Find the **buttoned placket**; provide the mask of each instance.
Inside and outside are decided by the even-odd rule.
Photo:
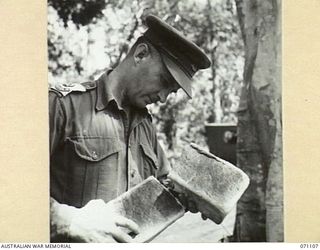
[[[130,182],[131,180],[129,172],[130,171],[129,150],[129,119],[127,114],[123,109],[122,111],[121,109],[120,114],[122,118],[124,138],[124,140],[126,147],[126,157],[125,155],[126,161],[126,174],[127,182],[126,189],[127,191],[130,187]]]
[[[110,179],[106,185],[109,185],[114,182],[116,186],[114,190],[117,196],[121,194],[142,181],[144,172],[140,173],[140,166],[137,164],[141,162],[140,157],[141,154],[139,145],[140,139],[136,137],[139,131],[139,123],[148,115],[147,110],[143,110],[135,109],[132,114],[132,117],[119,105],[108,84],[109,79],[107,74],[105,74],[99,78],[97,82],[97,87],[96,94],[97,92],[96,108],[97,112],[102,111],[107,115],[106,119],[110,119],[110,129],[107,129],[114,137],[118,139],[119,146],[117,166],[113,166],[117,169],[117,180]],[[90,153],[93,160],[99,159],[99,151],[93,152],[93,149]],[[115,132],[111,132],[114,128]]]
[[[132,157],[131,148],[131,143],[130,136],[133,129],[130,128],[130,121],[128,116],[126,112],[122,110],[121,114],[123,118],[124,134],[125,141],[126,145],[126,153],[127,179],[127,190],[131,188],[136,185],[138,181],[136,180],[135,180],[138,174],[137,171],[137,167]]]
[[[124,155],[125,160],[126,168],[124,172],[126,180],[126,190],[127,190],[142,181],[138,168],[135,161],[132,156],[132,143],[137,143],[134,141],[131,142],[131,136],[135,129],[143,119],[145,113],[139,113],[141,112],[134,113],[134,118],[131,125],[130,122],[131,122],[129,116],[125,111],[125,110],[120,107],[117,102],[112,95],[110,95],[111,91],[108,98],[104,97],[109,95],[107,94],[100,100],[107,100],[110,105],[110,100],[114,100],[113,104],[117,106],[113,106],[119,111],[120,118],[122,122],[123,129],[123,133],[121,137],[124,136],[123,140],[125,149],[125,157]],[[106,79],[104,80],[101,76],[100,81],[103,81],[101,86],[108,87],[105,83]],[[103,106],[105,105],[99,103],[99,105]],[[104,93],[106,92],[101,92]]]
[[[127,174],[128,182],[128,190],[142,181],[142,178],[139,173],[137,164],[136,163],[132,157],[131,149],[132,145],[131,137],[132,133],[133,133],[135,128],[139,125],[142,120],[140,116],[135,116],[130,125],[129,119],[126,120],[128,124],[127,136],[126,140],[127,146],[127,164],[128,170]]]

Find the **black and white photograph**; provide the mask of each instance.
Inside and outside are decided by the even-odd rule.
[[[69,243],[145,243],[209,243],[250,242],[284,242],[282,94],[281,79],[282,8],[280,0],[105,0],[47,0],[48,89],[50,170],[50,241]]]

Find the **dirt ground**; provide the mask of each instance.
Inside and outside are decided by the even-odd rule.
[[[194,214],[188,212],[181,218],[174,223],[165,230],[152,241],[154,243],[209,243],[218,242],[222,239],[228,236],[232,235],[234,226],[235,216],[235,210],[233,210],[224,220],[220,225],[215,224],[214,222],[208,219],[206,220],[202,220],[200,213]]]

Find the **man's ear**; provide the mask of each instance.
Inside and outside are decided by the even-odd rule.
[[[135,63],[139,63],[141,62],[150,56],[150,50],[149,46],[145,43],[141,43],[139,44],[138,44],[134,52],[134,59]]]

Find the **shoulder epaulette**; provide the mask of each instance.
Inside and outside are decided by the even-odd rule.
[[[51,87],[50,88],[49,90],[54,92],[58,94],[60,97],[65,96],[71,93],[72,92],[85,92],[88,90],[90,90],[96,88],[96,83],[94,82],[83,82],[85,83],[75,84],[65,84],[67,85],[59,84],[55,85]]]

